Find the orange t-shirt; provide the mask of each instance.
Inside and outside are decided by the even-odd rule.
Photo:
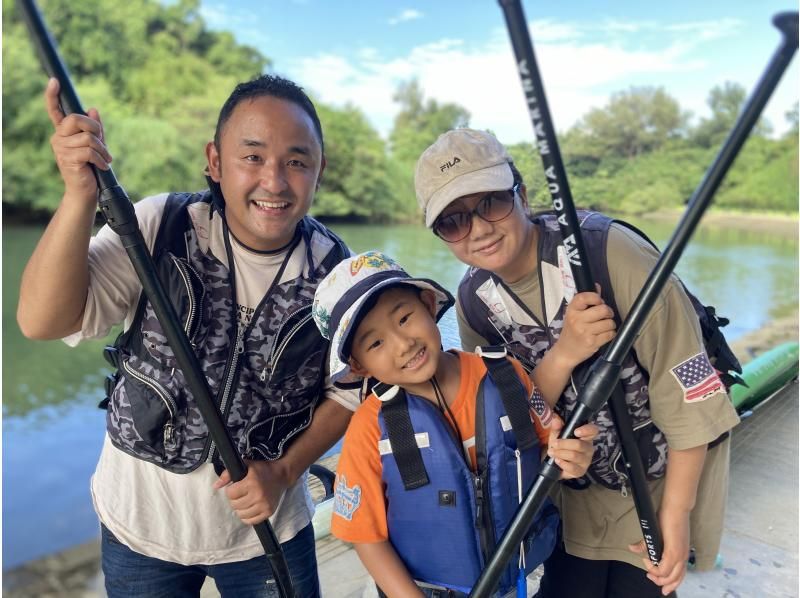
[[[386,508],[379,443],[381,436],[379,423],[380,401],[371,393],[353,415],[344,438],[342,453],[337,466],[336,495],[331,523],[331,532],[341,540],[352,543],[370,543],[388,540]],[[468,448],[471,470],[477,469],[475,444],[476,398],[480,382],[486,373],[486,366],[478,355],[459,351],[452,351],[459,356],[461,375],[458,393],[450,408],[462,437],[461,442]],[[549,433],[534,410],[530,410],[542,448],[547,446]],[[525,386],[528,396],[532,395],[533,385],[520,363],[511,358],[513,365]],[[548,424],[551,417],[543,417]]]

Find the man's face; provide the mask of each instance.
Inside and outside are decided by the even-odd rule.
[[[524,276],[530,264],[529,247],[529,222],[527,216],[527,200],[525,186],[520,186],[517,192],[513,209],[507,217],[495,222],[488,222],[472,213],[471,217],[471,229],[468,235],[461,240],[447,245],[456,258],[468,265],[491,271],[507,282],[514,282]],[[459,212],[472,212],[487,195],[486,191],[460,197],[452,202],[442,211],[440,218]]]
[[[226,220],[233,235],[243,244],[258,251],[268,251],[280,248],[291,240],[298,222],[307,214],[318,186],[325,163],[312,120],[301,107],[291,101],[266,96],[240,101],[221,130],[219,149],[211,141],[206,150],[211,179],[220,184],[225,201]]]
[[[426,384],[434,376],[439,362],[441,343],[441,337],[433,315],[435,308],[435,296],[429,291],[418,292],[407,286],[400,286],[385,291],[371,310],[361,321],[353,333],[351,367],[354,372],[363,376],[369,375],[387,384],[399,385],[413,392],[415,385]]]

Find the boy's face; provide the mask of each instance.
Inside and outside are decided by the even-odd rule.
[[[429,381],[434,375],[438,366],[441,344],[441,337],[434,318],[436,300],[432,292],[424,290],[420,291],[410,286],[400,286],[383,292],[376,304],[362,319],[353,335],[350,364],[353,372],[362,376],[371,376],[387,384],[398,385],[404,388]]]

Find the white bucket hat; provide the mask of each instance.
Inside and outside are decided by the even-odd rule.
[[[436,298],[436,309],[435,318],[437,322],[447,309],[453,305],[455,299],[449,292],[432,280],[411,277],[393,260],[379,251],[369,251],[344,260],[334,267],[320,283],[316,290],[312,308],[314,320],[322,335],[331,341],[329,372],[332,382],[350,383],[361,379],[351,373],[348,362],[349,356],[344,351],[349,336],[359,321],[359,312],[369,297],[387,286],[402,284],[432,291]]]

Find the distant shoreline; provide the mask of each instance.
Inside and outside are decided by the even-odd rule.
[[[748,212],[712,209],[705,213],[702,218],[699,227],[728,228],[757,232],[765,232],[786,238],[798,239],[798,225],[800,221],[797,213],[763,212],[765,211]],[[640,216],[646,220],[677,222],[684,212],[679,210],[664,210]]]
[[[798,213],[793,213],[758,211],[749,212],[733,210],[712,208],[703,216],[700,226],[725,227],[737,229],[774,233],[784,237],[797,239],[798,231]],[[46,225],[53,214],[45,210],[28,211],[19,210],[8,204],[3,204],[3,226],[19,226]],[[323,216],[315,216],[335,230],[337,225],[382,225],[386,224],[403,225],[413,224],[421,222],[418,218],[387,223],[366,221],[362,218],[327,218]],[[677,222],[684,211],[679,209],[669,209],[645,214],[608,213],[624,218],[641,218],[647,220]],[[97,225],[103,225],[98,213]],[[550,206],[541,206],[535,209],[548,209]]]

